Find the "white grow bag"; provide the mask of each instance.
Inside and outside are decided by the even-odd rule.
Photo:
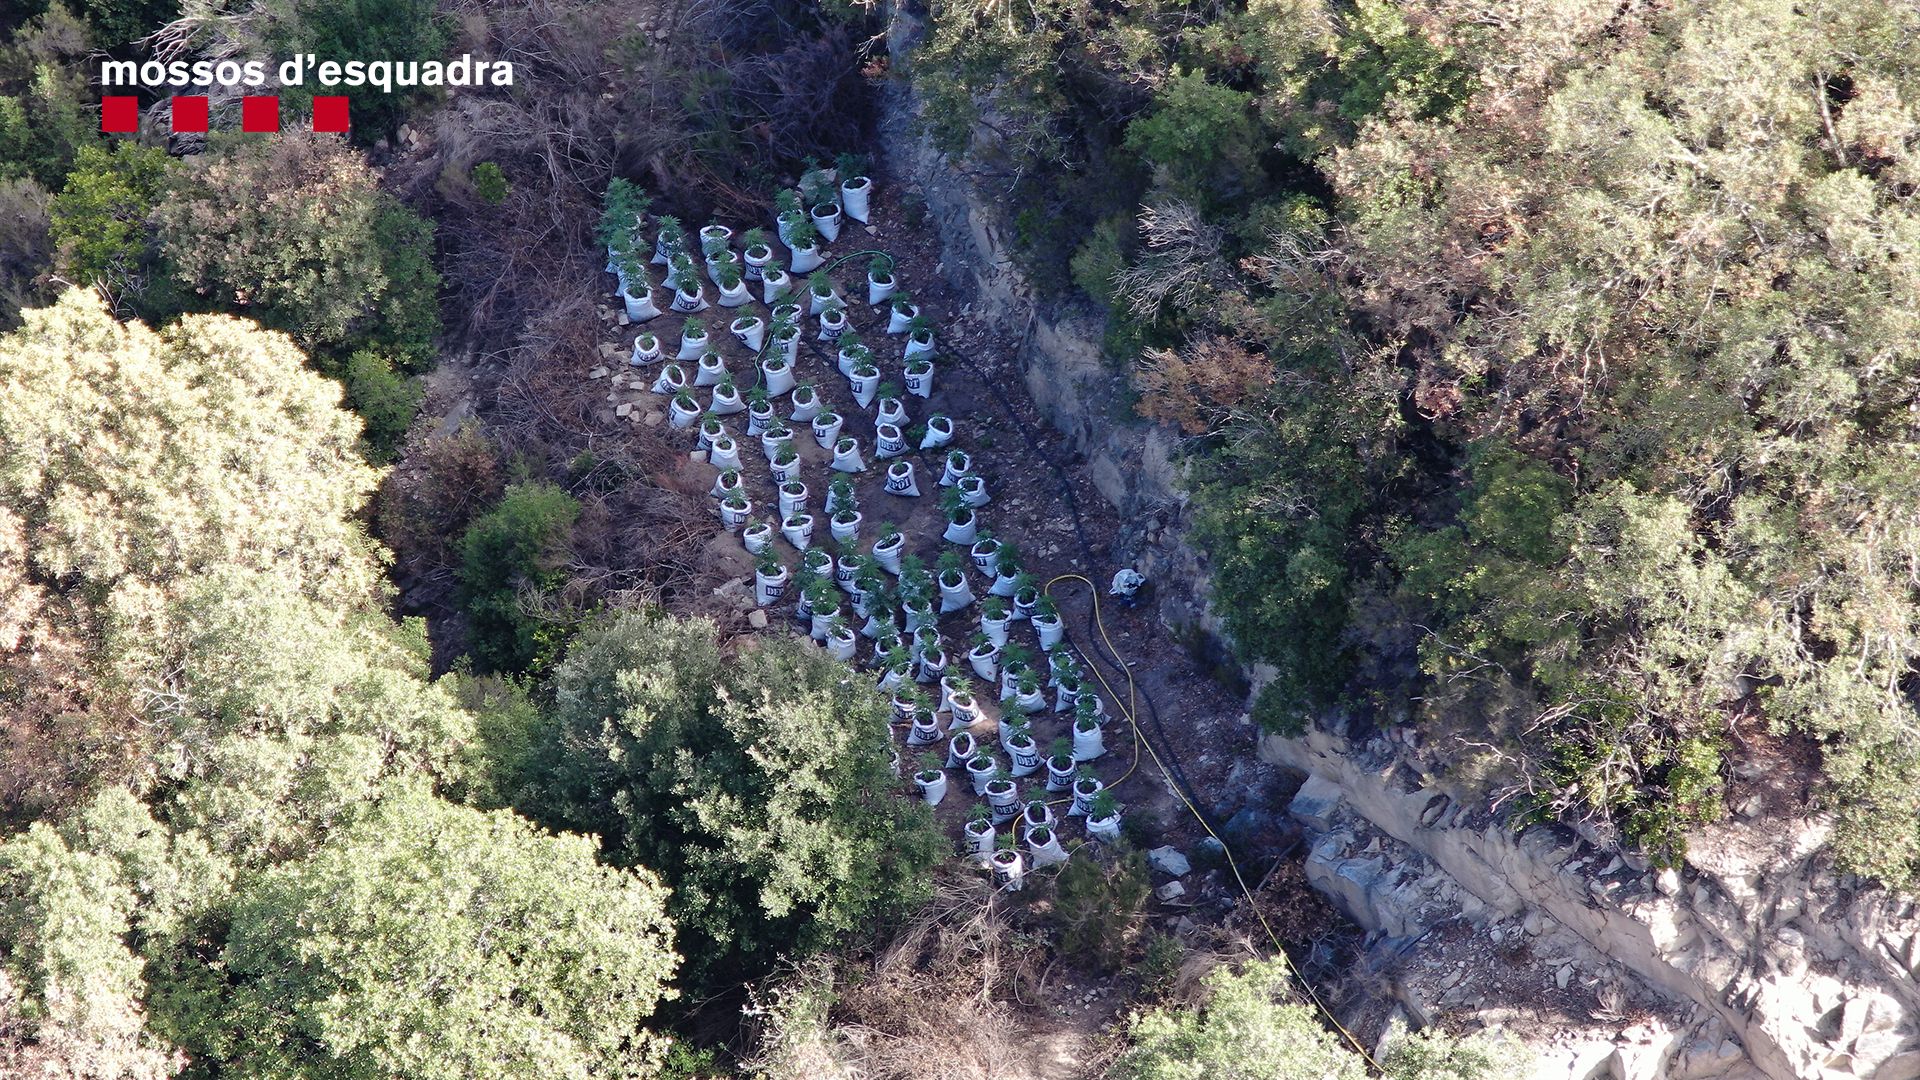
[[[909,461],[899,461],[889,466],[883,490],[889,494],[904,497],[917,497],[921,494],[916,482],[913,463]]]
[[[783,597],[791,575],[783,566],[773,575],[757,568],[755,574],[755,598],[757,606],[768,607],[776,603]]]
[[[816,442],[822,450],[830,450],[838,440],[844,421],[837,413],[822,413],[811,420],[811,429]]]
[[[1028,827],[1023,835],[1034,868],[1038,869],[1068,861],[1070,856],[1060,843],[1057,830],[1051,826]]]
[[[861,456],[857,439],[845,437],[835,443],[833,458],[829,466],[833,470],[848,473],[858,473],[864,471],[866,466]]]
[[[846,216],[864,224],[869,220],[870,204],[873,182],[869,177],[857,176],[842,181],[839,188],[841,202]]]
[[[923,799],[929,806],[937,806],[945,796],[948,784],[946,775],[937,769],[915,774],[913,780]]]
[[[957,583],[950,586],[944,574],[939,582],[940,610],[943,615],[963,609],[975,601],[968,581],[964,573],[959,573]]]
[[[750,352],[759,353],[765,341],[766,322],[757,316],[747,315],[733,320],[728,327],[730,332]]]

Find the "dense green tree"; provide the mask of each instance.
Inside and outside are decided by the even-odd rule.
[[[160,800],[175,826],[195,828],[228,857],[251,865],[281,859],[308,849],[333,827],[382,797],[394,780],[429,777],[448,784],[458,779],[472,738],[472,720],[441,686],[429,684],[423,626],[395,625],[382,612],[332,608],[303,596],[276,574],[226,568],[196,579],[167,610],[166,632],[132,641],[116,635],[106,651],[115,671],[166,672],[165,683],[153,678],[131,689],[163,746],[158,774],[171,783]]]
[[[453,40],[449,20],[432,0],[294,0],[285,16],[273,19],[264,34],[265,44],[274,54],[313,53],[317,56],[366,60],[421,61],[441,59]],[[352,131],[356,139],[370,142],[393,134],[411,111],[441,95],[440,89],[415,87],[385,92],[372,88],[344,88],[350,102]],[[298,103],[315,91],[310,87],[294,87],[287,100]]]
[[[331,827],[379,798],[393,777],[426,775],[452,783],[470,752],[471,720],[441,688],[428,684],[423,630],[387,618],[376,550],[355,519],[376,476],[354,453],[359,427],[339,406],[339,388],[309,370],[287,338],[226,317],[189,316],[160,333],[114,319],[92,295],[73,290],[52,308],[26,312],[23,326],[0,342],[0,586],[12,729],[4,773],[10,810],[78,802],[101,780],[161,785],[157,806],[174,828],[193,828],[226,856],[254,865],[305,851]]]
[[[396,793],[307,858],[269,870],[240,888],[221,962],[229,986],[192,1046],[222,1061],[221,1074],[239,1077],[398,1078],[641,1077],[652,1074],[661,1047],[640,1027],[666,995],[676,960],[662,889],[649,872],[600,866],[591,840],[547,834],[505,811],[477,812],[416,790]]]
[[[439,281],[430,268],[430,230],[378,190],[375,176],[362,157],[337,136],[289,133],[275,139],[246,142],[225,148],[189,170],[156,210],[157,234],[171,291],[157,301],[240,312],[290,334],[307,347],[331,347],[369,338],[406,351],[424,348],[438,329],[434,294]]]
[[[210,577],[226,571],[250,576],[333,613],[374,612],[383,600],[375,551],[355,518],[376,478],[355,452],[360,425],[339,407],[339,387],[311,372],[287,338],[227,317],[191,316],[160,332],[115,320],[95,296],[73,289],[52,307],[24,312],[21,328],[0,337],[0,595],[6,598],[0,632],[13,751],[0,762],[9,807],[80,800],[102,775],[138,782],[164,729],[142,719],[151,704],[175,701],[168,663],[146,664],[193,631],[184,601]]]
[[[473,641],[472,654],[487,670],[517,672],[555,660],[571,626],[548,609],[550,594],[566,582],[563,561],[568,552],[568,539],[581,510],[578,501],[557,487],[542,482],[509,486],[497,507],[475,520],[461,537],[458,574]]]
[[[363,349],[350,354],[344,366],[342,379],[349,402],[365,421],[365,439],[368,458],[378,464],[393,461],[425,393],[419,382],[397,373],[391,359],[381,353]]]
[[[1131,1048],[1116,1062],[1115,1075],[1126,1080],[1261,1080],[1273,1077],[1312,1077],[1330,1080],[1361,1080],[1368,1075],[1363,1059],[1327,1030],[1311,1007],[1294,1001],[1291,980],[1283,961],[1251,962],[1241,974],[1222,968],[1207,978],[1208,999],[1203,1010],[1152,1010],[1138,1017],[1130,1027]]]
[[[1241,971],[1219,968],[1205,979],[1206,1000],[1201,1008],[1157,1008],[1135,1017],[1128,1032],[1131,1045],[1116,1063],[1112,1075],[1119,1080],[1265,1080],[1312,1077],[1316,1080],[1361,1080],[1369,1075],[1368,1058],[1324,1025],[1317,1010],[1298,1000],[1286,962],[1250,961]],[[1510,1045],[1485,1038],[1454,1039],[1433,1031],[1398,1038],[1379,1064],[1387,1080],[1517,1080],[1528,1073],[1521,1056]]]
[[[889,764],[885,701],[839,663],[794,638],[772,638],[723,659],[709,622],[630,612],[580,634],[555,676],[556,760],[550,813],[602,834],[618,858],[657,869],[674,890],[670,907],[681,933],[692,979],[704,986],[729,985],[764,972],[777,954],[821,948],[850,930],[884,919],[921,896],[940,843],[923,806],[902,800]]]
[[[80,0],[79,6],[90,28],[95,43],[103,49],[113,50],[152,34],[180,14],[181,6],[179,0]]]
[[[58,190],[79,149],[100,137],[85,62],[92,47],[86,26],[66,7],[56,3],[29,19],[0,44],[0,180],[30,177],[49,190]]]
[[[52,1076],[97,1077],[106,1080],[155,1080],[175,1074],[180,1064],[177,1054],[146,1032],[141,961],[126,945],[136,899],[113,860],[85,850],[74,850],[48,825],[38,824],[0,845],[0,941],[0,1014],[21,1017],[23,1030],[0,1033],[0,1063]]]
[[[546,715],[533,699],[527,681],[501,675],[474,675],[459,671],[452,676],[452,690],[463,709],[473,717],[474,735],[460,773],[456,792],[463,802],[484,809],[540,804],[542,796],[536,785],[545,779],[543,755],[549,729]]]
[[[41,582],[82,582],[81,600],[135,619],[216,565],[248,567],[281,575],[301,593],[351,608],[374,594],[377,577],[364,534],[351,517],[370,492],[377,475],[353,451],[359,424],[339,407],[339,387],[305,369],[301,356],[286,338],[221,315],[189,317],[157,333],[140,324],[117,322],[96,298],[73,289],[53,307],[27,312],[22,327],[0,340],[0,502],[26,522],[32,571]]]
[[[1177,73],[1158,89],[1153,111],[1128,125],[1124,141],[1128,149],[1165,171],[1170,189],[1196,201],[1228,202],[1262,179],[1259,158],[1267,142],[1252,112],[1253,95],[1210,82],[1202,72]]]
[[[165,189],[173,161],[162,149],[122,140],[109,145],[92,144],[82,147],[63,188],[51,203],[51,233],[58,250],[60,272],[71,282],[97,285],[113,295],[139,291],[151,240],[148,219]]]

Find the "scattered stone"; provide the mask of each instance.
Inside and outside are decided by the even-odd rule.
[[[1660,894],[1671,897],[1679,894],[1682,886],[1682,881],[1678,870],[1670,867],[1660,871],[1654,878],[1654,887]]]
[[[664,417],[662,413],[657,411],[651,411],[646,414],[643,421],[644,425],[648,427],[653,427],[658,425],[663,421]]]
[[[632,402],[620,403],[615,410],[616,417],[625,418],[631,414],[634,407]]]
[[[1575,971],[1574,966],[1570,963],[1557,969],[1554,978],[1557,988],[1564,990],[1568,987]]]
[[[765,629],[768,624],[768,618],[764,609],[756,608],[748,613],[748,621],[750,626],[755,629]]]
[[[1750,820],[1759,816],[1764,808],[1764,798],[1758,794],[1753,794],[1742,800],[1734,807],[1735,814],[1741,818]]]
[[[865,225],[865,231],[870,235],[878,235],[879,230],[874,225]]]
[[[689,459],[694,462],[705,463],[708,459],[708,452],[705,450],[694,450],[689,453]]]
[[[623,311],[618,314],[616,320],[616,324],[621,327],[629,326],[631,321],[628,315]]]
[[[1168,845],[1154,849],[1148,853],[1148,861],[1155,869],[1172,877],[1180,877],[1190,872],[1191,866],[1188,858],[1172,846]]]
[[[1185,885],[1178,881],[1171,881],[1155,890],[1155,896],[1163,902],[1170,902],[1181,899],[1186,893]]]
[[[599,347],[600,355],[604,358],[609,358],[613,356],[616,348],[614,344],[610,343],[601,343]]]
[[[609,369],[604,366],[598,366],[591,370],[588,376],[590,380],[597,380],[607,378],[610,373]]]

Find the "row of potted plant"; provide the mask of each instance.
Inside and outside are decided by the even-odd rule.
[[[974,793],[987,801],[973,805],[963,831],[966,856],[992,868],[998,885],[1015,891],[1022,887],[1025,871],[1065,862],[1070,856],[1061,843],[1054,811],[1043,797],[1021,801],[1017,786],[1008,771],[983,752],[966,759],[965,768],[974,781]],[[1123,814],[1116,798],[1089,769],[1082,769],[1072,782],[1073,802],[1069,815],[1085,817],[1088,836],[1107,842],[1119,840]],[[912,776],[915,787],[929,804],[937,805],[946,795],[947,777],[938,754],[926,753],[920,759],[921,769]],[[998,832],[1002,825],[1010,826],[1005,833]]]

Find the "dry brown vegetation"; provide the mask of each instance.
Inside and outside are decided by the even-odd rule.
[[[748,1066],[753,1075],[831,1080],[1003,1080],[1011,1077],[1096,1076],[1119,1047],[1098,1030],[1108,1015],[1059,1017],[1050,984],[1061,981],[1044,939],[1021,931],[1013,901],[996,893],[985,879],[959,871],[940,874],[933,899],[877,950],[836,960],[824,956],[796,970],[753,1010],[761,1025],[761,1055]]]
[[[1253,352],[1237,340],[1217,335],[1201,335],[1176,349],[1154,348],[1146,349],[1135,376],[1142,395],[1137,409],[1143,417],[1177,425],[1188,435],[1212,433],[1229,420],[1243,403],[1257,396],[1273,382],[1273,365],[1263,353]]]
[[[684,453],[639,425],[602,435],[605,385],[584,379],[599,360],[601,260],[591,237],[606,187],[614,177],[630,178],[655,196],[657,210],[758,218],[767,181],[809,154],[824,157],[854,144],[866,122],[863,22],[827,18],[812,5],[766,0],[671,5],[639,0],[524,0],[506,4],[451,0],[442,7],[460,26],[459,50],[515,64],[514,90],[463,94],[438,112],[416,120],[412,150],[388,169],[387,186],[438,220],[450,337],[446,351],[470,358],[470,397],[504,468],[559,478],[584,507],[574,535],[569,602],[665,600],[686,611],[709,599],[713,582],[704,548],[712,533],[701,494],[674,483]],[[429,490],[458,477],[443,472],[433,433],[417,431],[408,458],[383,496],[399,529],[387,533],[406,579],[430,587],[414,599],[432,602],[448,584],[449,541],[463,523],[460,494]],[[499,165],[511,187],[498,205],[480,200],[468,181],[474,165]]]

